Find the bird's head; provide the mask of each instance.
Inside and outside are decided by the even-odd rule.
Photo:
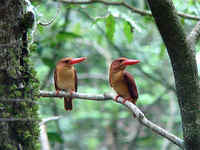
[[[122,71],[127,67],[125,66],[132,65],[139,63],[141,61],[137,60],[130,59],[123,57],[119,58],[118,58],[113,61],[111,65],[111,70],[116,72],[118,71]]]
[[[67,57],[62,59],[58,62],[58,63],[65,67],[71,67],[75,64],[82,62],[82,61],[86,60],[86,57],[76,58]]]

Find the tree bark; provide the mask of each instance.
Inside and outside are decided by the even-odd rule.
[[[179,20],[175,9],[171,0],[148,0],[149,5],[156,23],[167,49],[171,62],[174,74],[178,99],[179,104],[181,112],[183,133],[185,145],[187,150],[199,150],[200,148],[200,93],[198,75],[196,62],[195,57],[195,51],[193,43],[186,39],[186,35],[182,26]]]
[[[27,1],[21,0],[1,0],[0,3],[0,67],[0,118],[6,118],[0,122],[0,150],[34,150],[39,149],[39,145],[38,138],[39,134],[38,117],[37,113],[38,107],[34,102],[37,94],[38,89],[38,85],[33,68],[30,63],[29,56],[27,33],[28,28],[31,28],[34,20],[33,14],[30,12],[26,12]],[[15,99],[20,99],[23,101],[12,101]],[[3,99],[5,100],[1,101]]]

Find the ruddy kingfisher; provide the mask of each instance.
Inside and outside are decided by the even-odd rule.
[[[54,81],[56,92],[57,95],[61,89],[62,90],[72,93],[75,92],[77,92],[77,86],[78,86],[77,82],[78,82],[76,70],[75,71],[74,64],[75,64],[79,63],[87,59],[86,58],[86,57],[79,58],[75,58],[67,57],[62,59],[57,62],[55,71],[54,72]],[[72,110],[72,97],[64,97],[64,106],[65,110]]]
[[[138,63],[141,61],[137,60],[129,59],[124,57],[120,57],[122,58],[115,59],[112,63],[110,67],[109,78],[109,82],[111,86],[116,92],[118,94],[115,99],[116,99],[116,101],[119,96],[124,98],[123,104],[127,100],[133,103],[135,105],[138,98],[138,93],[136,85],[133,77],[129,72],[125,71],[125,68],[129,65],[133,65]]]

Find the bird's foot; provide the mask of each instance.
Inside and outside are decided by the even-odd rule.
[[[56,90],[56,95],[58,95],[60,91],[61,90]]]
[[[60,91],[61,90],[56,90],[56,95],[58,96]],[[58,97],[61,98],[63,97]]]
[[[136,116],[137,115],[133,114],[133,117],[136,118]]]
[[[114,100],[117,101],[117,100],[120,96],[121,95],[117,95]]]
[[[72,90],[68,93],[70,93],[70,97],[72,97],[72,96],[75,92]]]

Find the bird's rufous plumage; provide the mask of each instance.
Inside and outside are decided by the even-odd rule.
[[[136,85],[133,77],[129,72],[125,71],[125,69],[127,65],[131,65],[139,63],[139,60],[135,60],[124,58],[126,57],[120,57],[122,58],[115,59],[112,63],[110,67],[109,78],[109,82],[111,86],[116,92],[119,95],[115,98],[117,99],[118,96],[120,96],[124,98],[124,102],[127,100],[132,102],[135,105],[138,98],[138,94]]]
[[[75,69],[73,65],[74,64],[79,63],[85,60],[86,59],[85,57],[79,58],[73,58],[67,57],[58,61],[57,65],[56,63],[56,68],[54,72],[54,81],[56,92],[57,93],[59,93],[60,90],[63,90],[71,93],[73,92],[77,92],[77,82],[78,84],[77,74]],[[64,100],[64,108],[67,110],[72,110],[72,97],[65,97]]]

